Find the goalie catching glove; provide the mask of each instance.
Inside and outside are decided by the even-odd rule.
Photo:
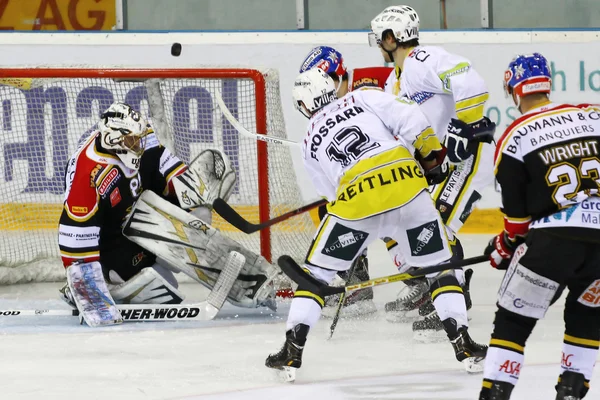
[[[448,150],[448,157],[451,163],[457,164],[467,159],[476,152],[480,142],[490,143],[493,142],[496,124],[486,117],[481,118],[483,119],[471,124],[468,124],[460,120],[452,118],[448,126],[446,138],[446,146]]]
[[[228,158],[223,152],[214,149],[210,149],[202,152],[190,163],[187,170],[173,179],[173,185],[181,208],[188,209],[203,206],[211,207],[213,202],[217,198],[228,199],[233,189],[236,179],[236,174]]]

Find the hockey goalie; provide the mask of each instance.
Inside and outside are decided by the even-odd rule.
[[[68,282],[61,290],[64,300],[77,309],[89,326],[98,326],[122,323],[122,319],[116,304],[177,304],[185,300],[174,274],[183,273],[212,290],[208,300],[214,299],[213,316],[226,298],[233,304],[242,307],[274,306],[275,291],[271,282],[280,271],[264,259],[223,235],[211,226],[211,204],[217,196],[226,200],[232,192],[236,179],[236,174],[225,154],[213,149],[202,151],[188,166],[159,143],[151,124],[127,104],[116,102],[103,113],[96,129],[68,161],[65,177],[66,188],[64,206],[59,225],[59,246]]]

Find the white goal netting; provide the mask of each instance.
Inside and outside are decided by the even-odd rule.
[[[261,79],[246,75],[235,69],[211,69],[181,70],[144,71],[137,74],[135,70],[108,70],[104,73],[93,70],[53,70],[44,68],[25,70],[16,78],[0,78],[0,283],[63,280],[64,275],[59,256],[57,240],[58,219],[62,210],[65,164],[81,139],[92,131],[101,113],[114,101],[124,101],[149,118],[163,143],[177,154],[186,163],[206,148],[220,148],[228,155],[238,173],[238,181],[229,203],[251,222],[258,222],[261,207],[272,217],[303,205],[288,146],[261,143],[240,136],[222,115],[214,99],[215,90],[220,91],[228,108],[248,130],[286,138],[286,133],[280,99],[278,75],[273,69],[260,71]],[[254,251],[270,257],[274,261],[282,254],[289,254],[302,262],[314,231],[314,225],[308,213],[272,227],[270,233],[246,235],[214,216],[213,225]]]

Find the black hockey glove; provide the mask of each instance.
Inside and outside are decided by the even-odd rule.
[[[439,151],[431,152],[428,157],[424,159],[417,157],[417,161],[422,165],[425,171],[425,177],[429,185],[436,185],[441,183],[448,177],[449,173],[449,165],[446,156],[447,149],[444,147]],[[428,168],[425,166],[423,161],[426,161],[428,165],[435,160],[435,165]]]
[[[496,127],[496,124],[486,117],[483,117],[481,120],[471,124],[468,124],[460,120],[452,118],[448,126],[446,140],[446,146],[448,150],[448,157],[451,162],[457,164],[467,159],[476,152],[480,142],[491,143],[493,140]]]

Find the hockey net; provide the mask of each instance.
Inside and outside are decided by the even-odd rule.
[[[277,71],[228,68],[181,69],[91,69],[19,68],[0,70],[0,284],[64,280],[64,272],[59,259],[57,226],[63,203],[65,164],[80,141],[92,132],[102,112],[114,101],[124,101],[145,115],[152,122],[161,142],[187,163],[206,148],[219,148],[228,155],[238,174],[238,180],[229,203],[248,220],[254,223],[262,222],[303,205],[293,166],[289,147],[269,144],[240,136],[222,115],[214,99],[215,91],[221,91],[225,104],[247,130],[282,138],[286,138]],[[307,213],[251,235],[239,232],[213,214],[213,225],[235,240],[273,262],[282,254],[288,254],[301,262],[310,243],[315,226]],[[289,284],[283,279],[278,285],[284,289]]]

